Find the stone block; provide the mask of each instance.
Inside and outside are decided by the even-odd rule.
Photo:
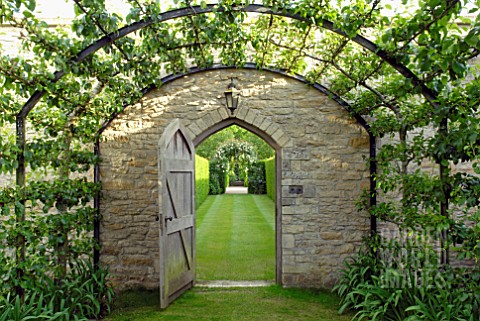
[[[222,121],[223,119],[219,112],[219,111],[218,107],[217,109],[213,110],[210,112],[211,116],[212,119],[214,124],[216,124]],[[196,137],[192,137],[193,140]]]
[[[276,131],[280,130],[280,127],[276,124],[272,122],[270,126],[267,128],[266,128],[265,132],[271,136],[272,137],[275,133]]]
[[[282,197],[281,205],[284,206],[290,206],[295,205],[297,204],[296,199],[297,198],[289,197],[284,197],[283,199]]]
[[[239,119],[244,120],[248,113],[249,109],[244,106],[242,109],[242,107],[238,108],[235,112],[235,117]]]
[[[282,136],[278,138],[277,143],[280,147],[288,147],[292,146],[292,144],[291,140],[289,136],[285,134],[282,135]]]
[[[306,263],[295,262],[294,264],[285,264],[283,265],[283,269],[284,273],[293,273],[302,275],[307,274],[311,271],[312,267],[310,264]]]
[[[282,232],[284,233],[293,234],[297,234],[302,233],[305,231],[305,227],[301,225],[287,225],[289,226],[284,226]]]
[[[208,127],[203,118],[201,118],[196,121],[196,122],[198,126],[199,130],[200,128],[200,133],[201,133],[208,129]]]
[[[207,128],[210,128],[216,124],[213,119],[212,116],[212,112],[208,112],[203,115],[202,120],[204,120],[205,124]]]
[[[343,240],[343,236],[342,233],[336,232],[322,232],[321,231],[320,236],[323,240]]]
[[[273,134],[271,136],[274,140],[278,142],[282,137],[283,139],[284,133],[281,129],[282,128],[278,128],[278,130]]]
[[[284,272],[286,271],[281,271],[283,272],[282,277],[282,283],[285,287],[294,286],[298,286],[298,281],[297,283],[298,275],[289,273]]]
[[[297,171],[291,170],[293,171],[284,171],[284,175],[282,176],[286,179],[282,182],[284,183],[288,183],[290,181],[297,181],[297,182],[303,179],[306,179],[311,178],[311,173],[310,173],[306,171]]]
[[[296,160],[309,160],[311,157],[310,152],[308,149],[304,148],[296,148],[290,147],[292,148],[285,148],[283,152],[283,156],[285,159]]]
[[[268,127],[272,125],[272,123],[266,116],[265,118],[262,123],[261,123],[259,127],[262,131],[267,132],[265,131],[269,128]]]
[[[282,247],[286,249],[291,249],[295,247],[295,238],[293,235],[289,234],[283,234],[282,237]]]
[[[216,109],[221,117],[222,120],[224,120],[230,117],[230,115],[226,108],[222,106]]]
[[[335,253],[338,254],[353,254],[354,252],[355,246],[352,244],[341,244],[343,245],[336,246],[335,249]]]
[[[283,206],[282,209],[282,213],[283,215],[302,214],[307,214],[311,213],[311,208],[310,206],[302,205],[296,205],[294,206]]]
[[[252,124],[255,119],[258,115],[258,114],[255,110],[249,109],[246,117],[245,118],[245,122],[249,123],[247,124]]]
[[[106,190],[127,190],[134,189],[135,186],[134,181],[122,179],[113,180],[109,180],[105,179],[102,183],[102,188]]]
[[[253,121],[252,125],[258,128],[260,128],[260,126],[264,120],[265,118],[266,117],[260,114],[258,114]]]
[[[316,188],[315,186],[305,185],[304,188],[303,197],[308,198],[315,198],[317,196],[316,193]]]
[[[188,127],[188,128],[192,133],[194,136],[198,136],[199,135],[203,132],[202,131],[198,126],[197,122],[192,122]]]
[[[140,255],[136,254],[138,255],[127,255],[122,258],[121,261],[125,266],[140,266],[153,265],[153,261],[151,257],[148,255]]]

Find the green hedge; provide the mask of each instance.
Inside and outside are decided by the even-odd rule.
[[[227,172],[225,166],[226,165],[221,162],[216,161],[211,159],[209,166],[210,170],[209,185],[209,195],[216,195],[225,193],[226,187],[228,183],[228,177]]]
[[[248,194],[265,194],[266,192],[265,161],[261,160],[262,161],[255,161],[249,170],[248,177]]]
[[[209,161],[201,156],[195,155],[195,167],[196,197],[196,207],[198,208],[205,200],[209,193]]]
[[[266,187],[267,195],[273,200],[275,200],[275,186],[276,188],[275,181],[275,172],[276,174],[275,165],[275,156],[264,161],[265,165],[266,183]]]

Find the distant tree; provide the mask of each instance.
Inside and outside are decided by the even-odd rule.
[[[226,142],[219,146],[213,160],[223,165],[223,167],[230,180],[242,180],[247,181],[249,173],[253,163],[258,159],[253,145],[247,141],[234,139]]]
[[[234,126],[231,126],[216,133],[210,136],[206,139],[198,146],[196,148],[196,154],[200,155],[200,156],[205,158],[211,160],[213,159],[219,146],[225,142],[231,140],[235,138],[232,130],[230,129]]]
[[[274,150],[261,138],[255,134],[243,128],[236,125],[233,125],[212,135],[205,140],[197,147],[196,152],[199,155],[210,160],[214,158],[217,151],[220,146],[229,140],[233,140],[249,142],[258,158],[259,159],[266,159],[274,156]]]

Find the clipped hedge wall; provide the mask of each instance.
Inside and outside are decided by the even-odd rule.
[[[266,184],[265,165],[265,161],[261,160],[259,161],[255,161],[252,165],[249,171],[248,176],[248,194],[266,194]]]
[[[267,195],[273,200],[275,200],[275,172],[276,174],[275,165],[275,157],[272,157],[264,161],[265,164],[266,188]]]
[[[209,167],[209,161],[201,156],[195,155],[195,173],[196,191],[195,189],[196,197],[196,209],[204,202],[207,197],[209,193],[209,175],[210,172]]]
[[[211,160],[209,164],[210,173],[209,182],[209,195],[216,195],[225,193],[226,187],[228,183],[228,177],[225,166],[222,162]]]

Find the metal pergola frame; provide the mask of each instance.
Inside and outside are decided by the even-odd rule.
[[[348,39],[374,54],[397,71],[402,76],[409,79],[414,86],[432,106],[437,107],[437,94],[427,87],[425,83],[408,68],[368,39],[359,35],[351,38],[343,31],[335,28],[333,22],[323,19],[317,22],[314,17],[299,15],[289,8],[278,11],[266,6],[257,4],[252,4],[245,6],[236,6],[233,10],[249,13],[255,13],[289,18],[298,21],[312,24]],[[134,32],[153,25],[185,17],[216,12],[225,12],[226,10],[216,4],[210,4],[204,7],[198,6],[187,7],[165,12],[159,15],[152,16],[123,27],[99,39],[79,52],[76,56],[69,61],[70,65],[77,64],[92,56],[97,51]],[[375,160],[376,154],[376,136],[372,133],[366,120],[360,115],[354,112],[350,105],[343,99],[319,83],[311,83],[299,75],[292,76],[281,70],[261,67],[265,70],[293,78],[309,85],[327,95],[348,111],[369,133],[370,141],[370,200],[370,206],[374,206],[376,202],[376,187],[375,176],[377,169]],[[16,172],[16,183],[22,190],[25,186],[25,159],[24,155],[26,146],[25,127],[25,121],[27,117],[41,99],[46,95],[46,91],[37,90],[30,97],[16,116],[16,141],[20,151],[17,157],[18,165]],[[173,74],[162,79],[164,84],[187,75],[205,71],[232,68],[237,66],[214,65],[207,68],[192,67],[187,73]],[[67,72],[63,70],[57,70],[51,82],[56,84]],[[99,137],[105,129],[119,113],[115,113],[106,121],[98,132]],[[371,214],[370,223],[370,229],[372,234],[376,233],[377,227],[376,217]],[[99,222],[98,219],[95,223],[94,237],[99,241]],[[259,69],[254,63],[248,63],[238,68],[253,69]],[[153,85],[142,90],[140,94],[144,95],[157,87]],[[94,175],[97,183],[99,180],[99,168],[96,164]],[[97,196],[93,205],[98,209],[100,204],[100,200]],[[100,154],[98,139],[95,145],[95,154]],[[94,258],[96,263],[98,262],[99,252],[95,250]]]

